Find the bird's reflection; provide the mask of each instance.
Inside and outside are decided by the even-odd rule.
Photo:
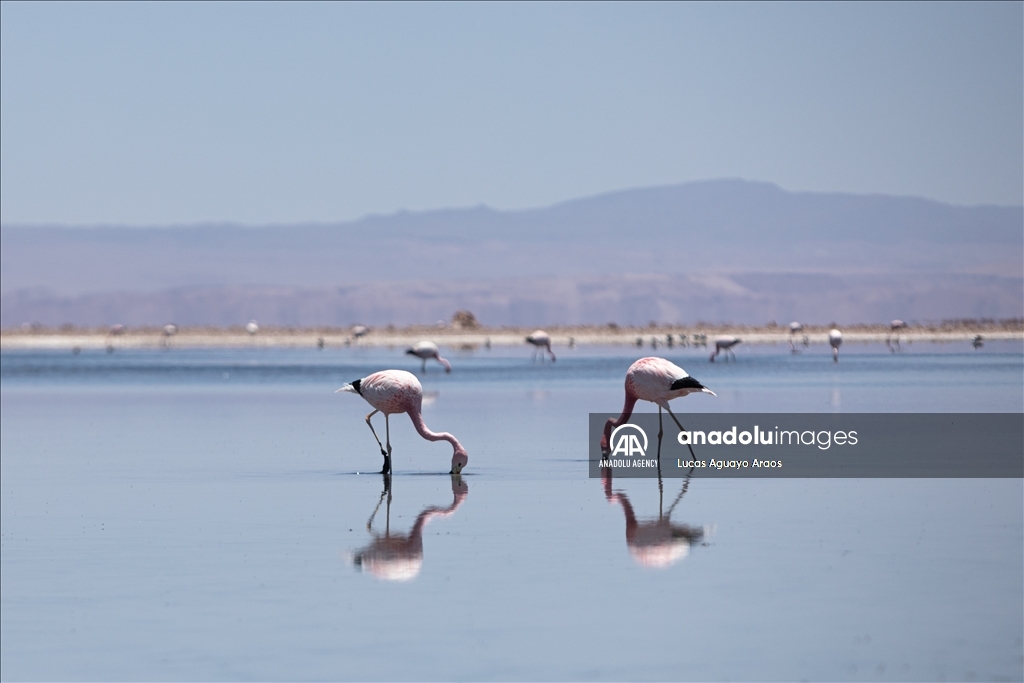
[[[624,512],[626,523],[626,541],[630,554],[637,563],[646,568],[666,568],[687,556],[692,545],[701,541],[706,536],[706,528],[671,522],[671,515],[689,488],[690,476],[684,478],[681,490],[667,510],[664,509],[664,485],[659,469],[658,483],[659,503],[657,519],[638,520],[630,500],[623,491],[612,491],[612,468],[602,468],[602,479],[606,500],[612,504],[618,504]]]
[[[453,501],[448,507],[428,506],[418,516],[409,533],[395,533],[390,528],[390,508],[392,500],[391,474],[383,474],[384,487],[376,507],[367,522],[366,528],[374,537],[371,543],[353,554],[352,561],[356,568],[368,572],[379,579],[391,581],[410,581],[422,571],[423,559],[423,531],[428,522],[439,517],[446,517],[455,513],[468,496],[468,486],[459,475],[451,475]],[[383,504],[385,509],[384,533],[374,531],[373,523]]]

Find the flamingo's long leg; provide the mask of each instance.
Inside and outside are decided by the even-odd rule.
[[[381,450],[382,455],[388,456],[384,449],[384,447],[376,433],[373,427],[371,420],[372,416],[379,412],[379,410],[375,410],[366,416],[366,422],[371,430]]]
[[[677,425],[681,431],[687,431],[680,423],[679,421],[671,410],[666,402],[665,408],[669,413],[673,420]],[[697,459],[690,444],[686,444],[691,454],[691,459]]]
[[[658,442],[656,455],[658,464],[659,482],[659,489],[661,484],[660,475],[660,456],[662,441],[663,432],[662,421],[662,408],[659,404],[659,423]]]
[[[386,455],[390,456],[392,452],[392,448],[390,444],[389,427],[389,415],[385,413],[386,431],[386,445],[387,451]]]

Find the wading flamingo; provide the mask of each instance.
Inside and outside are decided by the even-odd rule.
[[[166,349],[169,345],[169,339],[178,333],[178,326],[173,323],[168,323],[163,328],[162,332],[163,336],[162,343],[162,347]]]
[[[551,340],[549,335],[545,332],[541,330],[536,330],[525,338],[526,342],[534,346],[533,360],[536,360],[538,352],[542,361],[544,357],[544,349],[550,354],[552,362],[556,361],[555,355],[551,349]]]
[[[723,336],[717,338],[715,342],[715,351],[710,357],[709,361],[714,362],[715,359],[723,350],[726,354],[726,360],[730,355],[735,361],[735,355],[732,348],[741,342],[741,339],[733,336]]]
[[[835,363],[838,363],[839,347],[842,345],[843,339],[842,333],[837,329],[832,329],[829,333],[829,342],[832,348],[833,358]]]
[[[107,353],[113,353],[115,349],[113,342],[111,338],[115,336],[120,336],[124,334],[127,328],[122,324],[115,324],[108,329],[108,337],[106,343],[106,349]]]
[[[803,325],[796,321],[789,323],[790,335],[790,340],[791,353],[799,353],[795,346],[794,340],[795,338],[795,334],[803,330]]]
[[[354,381],[342,387],[336,391],[358,393],[375,409],[365,419],[379,446],[384,457],[383,473],[389,473],[391,469],[391,449],[389,433],[389,415],[399,413],[408,413],[415,429],[424,438],[430,441],[448,441],[454,448],[451,464],[450,474],[459,474],[468,462],[468,453],[454,436],[446,432],[434,433],[427,428],[421,413],[423,398],[422,386],[414,374],[401,370],[384,370]],[[372,425],[371,418],[378,412],[385,413],[386,433],[386,448],[380,441]]]
[[[434,342],[424,340],[417,343],[413,346],[405,351],[406,354],[416,356],[422,360],[421,372],[425,372],[426,360],[432,358],[445,367],[445,371],[450,373],[452,369],[450,362],[440,356],[438,347]]]
[[[692,393],[701,392],[716,395],[712,391],[690,376],[686,371],[665,359],[657,357],[648,357],[635,361],[627,371],[625,381],[625,403],[620,417],[607,420],[601,441],[602,452],[609,450],[609,440],[613,429],[627,422],[633,411],[638,399],[656,403],[659,408],[659,437],[661,433],[661,417],[663,408],[667,411],[680,429],[685,431],[669,407],[669,400]]]
[[[384,489],[376,508],[367,523],[366,528],[374,537],[372,543],[352,555],[352,564],[362,571],[368,572],[378,579],[393,581],[407,581],[416,577],[423,568],[423,531],[426,525],[434,519],[453,515],[468,496],[468,486],[459,475],[451,478],[453,498],[452,504],[446,507],[430,506],[423,510],[417,517],[411,530],[405,534],[390,532],[391,476],[384,474]],[[383,535],[372,530],[373,520],[386,496],[387,501],[385,530]]]
[[[890,324],[890,333],[886,340],[886,344],[890,351],[894,353],[898,350],[902,351],[900,343],[900,330],[907,328],[907,323],[898,319],[893,319]],[[890,342],[893,337],[895,338],[895,349]]]

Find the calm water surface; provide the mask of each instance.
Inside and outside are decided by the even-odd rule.
[[[525,348],[451,352],[452,375],[430,366],[423,379],[428,425],[457,434],[471,455],[467,474],[455,482],[447,474],[451,447],[421,440],[403,415],[391,420],[395,474],[386,493],[379,452],[362,418],[370,410],[358,396],[332,393],[344,383],[388,366],[418,371],[419,362],[387,349],[41,353],[13,352],[0,355],[0,504],[2,595],[0,666],[3,680],[267,680],[298,679],[407,680],[1021,680],[1024,675],[1024,489],[1020,480],[695,480],[684,490],[680,480],[599,481],[586,478],[586,414],[620,409],[624,371],[644,350],[620,348],[561,349],[557,364],[532,364]],[[677,412],[1019,412],[1024,410],[1024,350],[1019,343],[989,344],[983,350],[921,343],[893,355],[882,346],[845,346],[838,366],[821,346],[792,357],[786,347],[738,348],[736,362],[710,364],[703,349],[658,349],[719,394],[676,400]],[[627,511],[634,513],[638,530],[627,544]]]

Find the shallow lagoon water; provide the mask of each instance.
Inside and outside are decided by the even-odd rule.
[[[470,452],[469,469],[458,485],[447,474],[451,448],[419,439],[404,415],[391,420],[395,472],[387,501],[377,448],[362,419],[369,408],[356,395],[332,393],[341,384],[387,366],[418,370],[418,362],[389,349],[192,351],[89,353],[4,353],[0,358],[0,443],[2,535],[2,679],[6,680],[183,679],[518,680],[1020,680],[1024,674],[1024,489],[1020,480],[693,480],[672,510],[671,523],[695,532],[660,569],[642,565],[627,544],[623,499],[644,523],[675,502],[683,481],[615,480],[611,503],[600,480],[587,479],[586,414],[620,409],[623,372],[645,349],[561,348],[557,364],[530,363],[528,347],[451,353],[454,374],[427,365],[425,419],[432,429],[455,432]],[[1019,412],[1024,410],[1024,351],[1019,343],[991,344],[979,351],[924,343],[892,355],[882,346],[845,346],[838,366],[822,347],[794,356],[784,347],[739,348],[735,363],[709,363],[703,349],[658,349],[719,393],[676,400],[677,412]],[[376,577],[373,542],[406,562],[389,580]]]

